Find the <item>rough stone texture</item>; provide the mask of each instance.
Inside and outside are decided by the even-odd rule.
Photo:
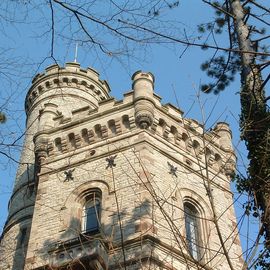
[[[31,170],[23,165],[19,168],[13,195],[10,202],[9,217],[2,237],[0,269],[24,270],[33,269],[83,269],[81,265],[93,269],[145,269],[198,269],[198,264],[207,269],[229,269],[213,219],[213,211],[215,211],[223,240],[234,268],[240,270],[243,264],[231,193],[229,189],[230,178],[233,173],[236,159],[232,147],[230,129],[226,123],[219,123],[210,133],[204,134],[203,128],[197,121],[182,118],[182,112],[170,104],[162,105],[158,96],[153,93],[154,79],[152,73],[136,72],[133,77],[133,91],[125,94],[123,101],[116,101],[108,95],[108,84],[99,80],[97,73],[91,69],[84,71],[75,63],[68,63],[65,69],[54,66],[47,69],[45,74],[36,77],[26,99],[26,105],[28,116],[28,131],[21,160],[32,165]],[[186,239],[184,209],[184,202],[192,202],[199,212],[200,242],[203,259],[198,263],[189,255]],[[101,193],[101,205],[100,228],[98,233],[89,235],[81,233],[82,212],[85,199],[92,191],[98,189]],[[23,227],[28,229],[22,246],[20,234]],[[114,157],[115,166],[109,167],[109,157]],[[30,183],[35,183],[35,191],[31,193]],[[214,209],[210,204],[209,195],[213,198]],[[68,179],[66,174],[70,170],[73,178]]]

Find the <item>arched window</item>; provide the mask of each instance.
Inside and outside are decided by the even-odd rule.
[[[206,163],[207,161],[210,166],[210,164],[209,163],[211,155],[211,151],[207,146],[205,149],[205,155]]]
[[[159,133],[163,136],[164,134],[164,132],[166,128],[166,123],[163,119],[159,119],[159,123],[157,128],[158,128]]]
[[[172,138],[174,142],[175,144],[178,138],[178,132],[176,127],[175,126],[171,126],[170,130]]]
[[[190,203],[186,202],[185,204],[184,202],[185,223],[186,235],[187,247],[190,254],[194,259],[198,261],[201,260],[200,238],[200,230],[199,213],[197,209]]]
[[[95,233],[99,231],[100,223],[101,202],[101,194],[98,192],[91,192],[86,198],[85,203],[83,208],[82,219],[82,233]]]

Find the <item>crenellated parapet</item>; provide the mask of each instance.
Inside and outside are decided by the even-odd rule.
[[[62,156],[81,152],[85,149],[95,147],[94,144],[104,141],[108,141],[124,134],[140,132],[142,128],[139,121],[146,118],[136,118],[141,112],[137,106],[137,96],[132,91],[124,95],[124,99],[119,101],[112,98],[99,102],[99,107],[94,110],[88,106],[73,110],[70,117],[60,114],[54,117],[54,128],[37,133],[36,138],[46,136],[50,138],[47,142],[47,157],[51,160]],[[151,114],[147,109],[145,113],[149,113],[151,120],[147,130],[151,135],[158,140],[163,140],[174,147],[177,151],[181,151],[185,157],[184,161],[187,166],[191,167],[197,164],[203,164],[207,163],[208,168],[231,177],[234,171],[236,159],[231,144],[231,133],[228,125],[224,123],[218,123],[216,127],[209,132],[205,133],[202,125],[197,121],[183,118],[182,113],[179,109],[170,104],[162,105],[159,98],[149,93],[150,99],[139,99],[143,102],[151,102]]]
[[[59,156],[63,154],[70,153],[74,153],[74,151],[78,151],[86,146],[90,146],[98,142],[102,141],[107,140],[135,129],[136,127],[134,117],[131,115],[124,114],[116,118],[109,118],[105,121],[99,121],[93,124],[84,125],[79,129],[70,122],[55,129],[55,132],[48,132],[48,130],[44,130],[37,133],[34,139],[36,147],[35,146],[36,152],[40,155],[46,152],[46,157],[51,158]],[[59,133],[57,130],[60,128],[64,128],[69,125],[68,131]]]
[[[42,96],[49,92],[49,96],[56,95],[59,97],[67,94],[72,96],[79,95],[80,91],[85,93],[81,95],[82,98],[87,99],[93,103],[93,105],[97,105],[99,101],[107,99],[109,97],[110,87],[106,81],[100,80],[98,72],[91,68],[82,69],[78,63],[67,63],[65,67],[61,67],[57,65],[53,65],[46,68],[45,72],[41,74],[35,76],[32,82],[33,83],[27,94],[25,102],[25,107],[27,114],[29,114],[36,102],[40,100]],[[75,92],[73,93],[66,89],[75,89]]]
[[[160,97],[154,94],[154,77],[151,73],[136,71],[132,77],[132,91],[125,94],[123,100],[116,100],[113,98],[108,98],[99,101],[97,107],[86,106],[72,110],[69,116],[59,110],[59,106],[49,103],[44,105],[44,109],[40,111],[40,122],[44,132],[44,137],[41,141],[45,141],[46,136],[50,138],[46,143],[47,151],[47,155],[50,159],[66,154],[81,151],[86,147],[90,147],[94,144],[103,140],[108,140],[122,134],[129,132],[136,132],[137,128],[142,129],[146,129],[154,137],[164,140],[185,153],[185,161],[188,166],[201,163],[206,164],[208,168],[221,172],[229,177],[233,176],[236,159],[231,142],[231,132],[229,126],[225,123],[217,123],[216,127],[209,132],[205,132],[203,127],[198,121],[191,119],[183,118],[183,112],[171,104],[162,105]],[[42,129],[40,129],[36,137],[38,142],[40,137],[42,137]],[[91,69],[91,76],[97,80],[97,74]],[[54,67],[47,72],[54,74],[53,70],[57,67]]]

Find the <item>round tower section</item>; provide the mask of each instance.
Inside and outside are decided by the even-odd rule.
[[[56,123],[53,119],[58,116],[71,117],[72,115],[72,111],[89,105],[89,110],[98,108],[99,101],[109,98],[109,93],[110,89],[106,81],[99,80],[99,74],[93,68],[82,69],[78,63],[67,63],[65,67],[60,67],[57,65],[53,65],[47,68],[45,73],[36,75],[33,81],[33,83],[27,94],[25,102],[25,108],[27,116],[27,129],[25,139],[25,145],[27,146],[22,153],[21,158],[21,163],[32,163],[34,160],[34,155],[33,136],[39,131],[46,129],[53,128]],[[15,185],[16,186],[23,181],[17,177]],[[20,175],[22,172],[18,172]]]
[[[135,112],[135,120],[139,127],[145,129],[152,125],[154,117],[154,97],[153,99],[154,91],[154,83],[155,79],[153,74],[149,72],[146,72],[138,71],[133,74],[132,78],[133,82],[132,87],[134,91],[134,97],[133,95],[134,100]]]
[[[228,124],[224,122],[218,122],[215,127],[214,130],[219,136],[219,143],[220,147],[224,149],[226,151],[233,151],[232,142],[232,133]]]
[[[8,258],[18,258],[18,262],[13,262],[18,269],[23,269],[24,259],[24,252],[23,247],[26,247],[21,242],[21,238],[27,243],[29,234],[36,196],[35,192],[37,181],[36,176],[38,172],[38,162],[35,153],[35,147],[33,142],[33,138],[38,131],[47,130],[55,127],[58,123],[54,119],[60,116],[67,118],[72,116],[72,111],[84,107],[89,107],[89,110],[97,109],[100,101],[108,99],[110,90],[109,86],[106,81],[99,80],[99,74],[93,68],[82,69],[78,63],[68,63],[63,67],[53,65],[47,68],[44,73],[36,75],[32,81],[32,85],[26,96],[25,104],[25,108],[27,116],[26,129],[24,143],[12,195],[9,202],[9,213],[2,237],[3,243],[10,243],[12,249],[16,253],[16,257],[13,251],[9,254],[4,254],[7,262],[12,263]]]
[[[23,150],[21,154],[20,165],[18,169],[14,189],[14,193],[22,187],[34,181],[34,174],[36,166],[33,139],[34,135],[39,131],[52,128],[56,125],[54,118],[58,116],[70,117],[73,110],[88,106],[90,110],[98,108],[99,101],[109,98],[109,93],[110,89],[106,81],[99,80],[99,75],[93,68],[82,69],[78,63],[67,63],[63,69],[57,65],[53,65],[47,68],[45,73],[36,75],[26,97],[25,106],[27,117],[25,140]],[[10,204],[9,215],[18,210],[12,203],[13,198],[17,194],[13,194]]]
[[[66,116],[70,116],[72,110],[80,108],[84,106],[88,106],[93,109],[98,107],[98,102],[109,98],[109,93],[110,89],[106,81],[100,80],[98,72],[91,68],[86,69],[82,69],[78,63],[67,63],[64,68],[54,65],[47,67],[45,73],[36,75],[36,76],[33,80],[33,86],[30,88],[26,97],[25,106],[29,124],[31,121],[36,110],[42,108],[42,105],[48,103],[52,103],[58,106],[57,110]]]
[[[218,141],[220,148],[225,151],[223,152],[225,153],[223,157],[224,163],[224,170],[225,174],[229,177],[227,178],[230,179],[234,176],[236,168],[236,156],[233,149],[232,140],[232,133],[230,128],[228,124],[224,122],[218,122],[214,128],[214,132],[218,135],[219,139]]]

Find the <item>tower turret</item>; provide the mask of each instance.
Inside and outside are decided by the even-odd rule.
[[[232,143],[232,133],[228,124],[224,122],[218,122],[215,127],[214,129],[216,133],[220,136],[219,143],[224,150],[231,151],[233,150]]]
[[[224,122],[218,122],[215,127],[214,130],[219,137],[219,144],[221,148],[226,152],[225,157],[226,161],[224,165],[224,170],[226,175],[230,178],[234,177],[235,170],[236,158],[235,154],[233,150],[232,141],[232,133],[228,124]]]
[[[132,86],[134,91],[135,114],[135,120],[140,127],[141,128],[145,129],[152,125],[154,117],[154,100],[153,96],[154,84],[154,76],[152,73],[148,72],[148,73],[140,71],[136,71],[132,76],[133,84]]]

